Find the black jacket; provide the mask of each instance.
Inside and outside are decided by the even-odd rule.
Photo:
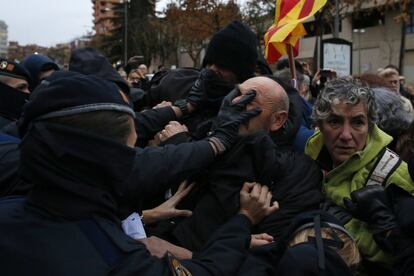
[[[224,81],[219,78],[201,79],[202,84],[201,86],[206,96],[206,100],[204,106],[200,109],[186,117],[179,120],[189,128],[189,135],[192,139],[199,140],[205,138],[213,125],[213,121],[217,115],[223,98],[226,95],[234,88],[234,84]],[[151,87],[148,93],[149,102],[151,106],[155,105],[163,101],[169,101],[173,102],[179,99],[185,98],[201,75],[200,71],[194,68],[180,68],[178,69],[160,72],[155,75],[151,81]],[[189,138],[184,138],[185,142]]]
[[[18,148],[20,143],[20,139],[8,135],[0,132],[0,196],[15,195],[22,195],[26,194],[27,188],[21,180],[18,174],[18,169],[20,156],[20,152]]]
[[[306,210],[318,207],[322,197],[320,189],[321,174],[316,164],[310,159],[302,154],[286,151],[280,151],[273,143],[268,135],[264,133],[259,133],[254,135],[242,138],[235,146],[213,165],[206,174],[201,176],[198,182],[199,187],[191,194],[185,200],[179,208],[189,208],[194,207],[193,215],[179,223],[173,232],[173,237],[183,246],[192,250],[198,250],[206,242],[213,232],[229,218],[235,214],[239,207],[239,192],[245,180],[251,182],[255,181],[269,187],[273,195],[273,200],[277,200],[280,205],[280,210],[265,219],[252,230],[257,233],[267,233],[277,238],[295,215]]]
[[[0,232],[2,236],[0,243],[0,263],[3,275],[169,275],[173,275],[169,267],[169,262],[167,258],[159,259],[150,255],[143,244],[128,237],[122,232],[119,223],[99,216],[92,216],[86,220],[68,220],[24,201],[1,199],[0,204]],[[233,218],[217,232],[201,252],[195,255],[192,260],[184,260],[180,263],[194,275],[233,275],[246,257],[250,236],[250,223],[246,217],[240,215]]]
[[[86,132],[48,123],[35,123],[22,144],[21,172],[24,181],[32,182],[34,186],[26,201],[0,200],[0,265],[3,275],[172,275],[167,262],[151,256],[144,246],[125,235],[120,228],[120,222],[116,215],[117,206],[128,185],[124,178],[132,169],[135,150]],[[250,222],[244,215],[234,217],[222,230],[194,260],[183,261],[183,265],[195,275],[231,275],[244,260],[250,238]],[[112,162],[113,158],[118,162]]]
[[[23,105],[27,102],[29,94],[24,93],[9,86],[1,82],[0,83],[0,129],[9,124],[19,119],[23,109]]]

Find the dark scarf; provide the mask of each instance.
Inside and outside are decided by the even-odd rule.
[[[76,220],[87,218],[98,214],[117,221],[116,214],[118,206],[118,198],[123,194],[126,184],[125,180],[131,171],[135,154],[134,150],[109,139],[103,138],[88,132],[56,124],[44,122],[36,122],[21,143],[21,159],[20,170],[23,180],[32,183],[34,187],[28,197],[28,202],[57,215],[64,218]]]
[[[19,119],[23,109],[23,105],[28,101],[29,95],[28,93],[24,93],[5,84],[0,81],[0,115],[14,121]]]

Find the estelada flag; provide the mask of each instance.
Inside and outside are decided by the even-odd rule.
[[[293,47],[294,56],[298,56],[299,41],[301,36],[307,35],[302,22],[311,17],[326,4],[327,0],[276,0],[275,21],[267,31],[264,36],[265,50],[265,57],[268,63],[271,64],[277,61],[282,56],[287,54],[287,50],[286,45],[289,44]]]

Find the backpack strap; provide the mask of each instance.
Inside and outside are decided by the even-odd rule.
[[[398,167],[401,163],[402,160],[400,158],[397,154],[385,147],[380,153],[376,163],[370,173],[365,185],[367,186],[374,185],[379,185],[384,186],[389,177]]]
[[[82,231],[89,240],[100,254],[106,263],[111,267],[116,266],[124,257],[123,253],[101,228],[96,222],[96,221],[92,219],[84,220],[78,222],[77,224]]]

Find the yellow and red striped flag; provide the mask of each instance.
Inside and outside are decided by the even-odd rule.
[[[306,32],[302,22],[312,16],[326,4],[327,0],[276,0],[275,22],[267,31],[264,36],[265,50],[265,56],[268,63],[271,64],[277,61],[282,56],[287,54],[287,44],[292,45],[295,57],[298,54],[299,42],[301,36],[306,35]]]

